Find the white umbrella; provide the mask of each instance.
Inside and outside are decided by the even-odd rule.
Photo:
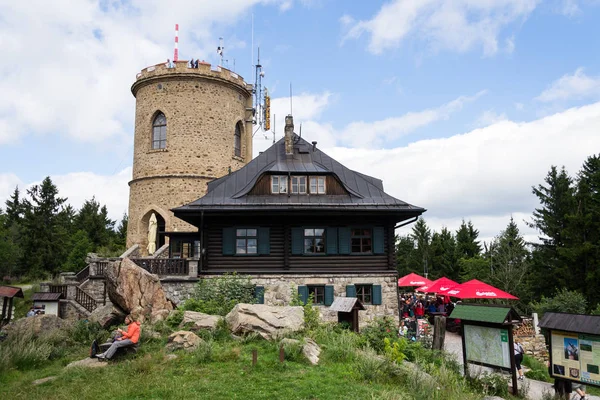
[[[152,255],[156,250],[156,246],[157,224],[157,219],[154,212],[151,216],[150,218],[148,230],[148,244],[147,249],[149,254]]]

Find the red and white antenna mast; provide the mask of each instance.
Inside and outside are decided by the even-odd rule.
[[[179,25],[177,24],[175,24],[175,40],[174,49],[174,53],[173,62],[178,61],[178,39]]]

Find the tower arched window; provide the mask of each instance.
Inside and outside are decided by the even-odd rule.
[[[152,149],[162,149],[166,148],[166,135],[167,121],[165,115],[160,111],[155,117],[153,121],[152,129],[153,133],[152,142]]]
[[[238,157],[241,157],[241,137],[242,133],[241,122],[238,122],[235,127],[234,140],[234,155]]]

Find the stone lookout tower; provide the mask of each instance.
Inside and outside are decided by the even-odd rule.
[[[161,64],[146,68],[139,73],[131,89],[136,101],[133,177],[130,182],[129,217],[127,236],[127,246],[139,244],[143,253],[148,253],[150,217],[154,213],[157,219],[156,250],[165,244],[165,232],[172,232],[171,238],[180,236],[184,238],[186,232],[194,232],[198,229],[174,217],[170,209],[194,201],[205,194],[207,182],[225,175],[244,166],[252,159],[252,85],[245,83],[241,76],[227,69],[200,62],[197,68],[189,68],[187,61],[178,61],[171,65]],[[181,249],[191,256],[192,249]],[[193,243],[188,243],[187,247],[193,247]]]

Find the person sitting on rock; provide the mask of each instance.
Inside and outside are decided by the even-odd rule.
[[[97,354],[96,357],[101,360],[106,360],[112,358],[116,352],[118,348],[121,348],[135,345],[139,341],[140,333],[140,323],[136,321],[132,317],[128,315],[125,319],[125,323],[127,324],[127,330],[125,331],[118,329],[118,333],[122,335],[116,339],[112,344],[105,352]]]

